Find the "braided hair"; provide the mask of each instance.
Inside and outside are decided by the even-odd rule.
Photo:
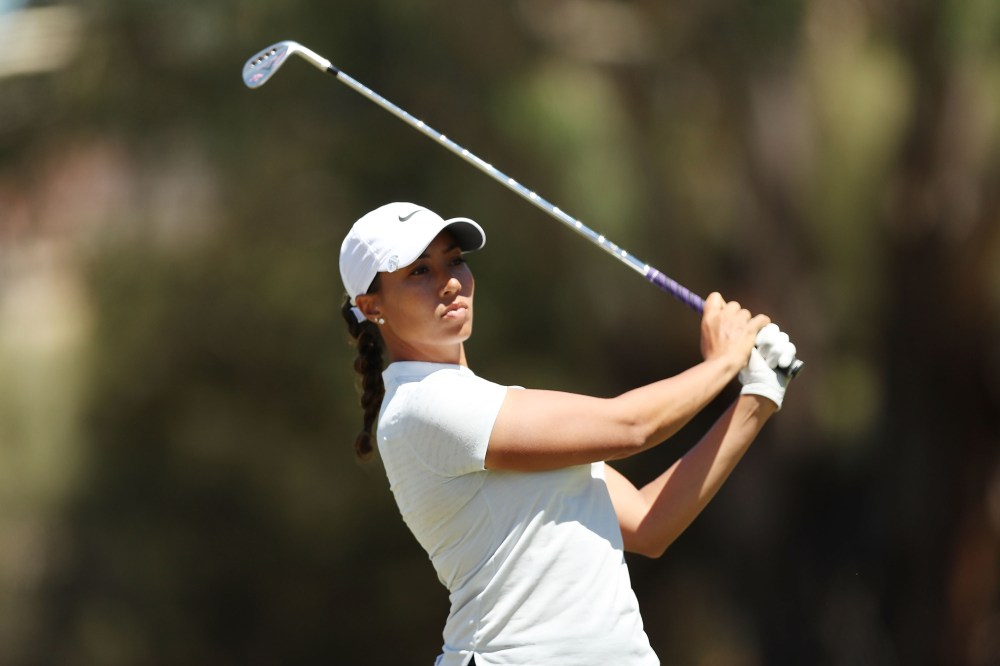
[[[381,334],[376,324],[368,320],[358,321],[352,310],[352,305],[348,296],[340,310],[357,349],[357,357],[354,362],[354,370],[361,375],[361,386],[362,390],[361,403],[364,412],[363,419],[363,427],[356,437],[354,445],[357,458],[362,461],[368,460],[373,452],[373,429],[380,410],[385,391],[382,375],[384,364],[383,356],[384,344]],[[368,293],[372,293],[378,289],[377,277]]]

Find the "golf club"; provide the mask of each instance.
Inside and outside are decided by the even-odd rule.
[[[362,84],[336,67],[328,60],[309,49],[293,41],[281,41],[262,50],[248,59],[243,68],[242,75],[245,85],[253,89],[265,84],[291,55],[297,55],[321,70],[332,74],[340,81],[429,137],[567,226],[643,276],[648,281],[699,313],[704,310],[704,299],[620,247],[505,174],[404,110]],[[784,372],[791,378],[798,374],[804,363],[796,358]]]

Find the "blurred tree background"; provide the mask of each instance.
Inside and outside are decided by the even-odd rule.
[[[785,404],[713,504],[661,560],[629,559],[649,638],[665,664],[752,666],[767,664],[1000,664],[1000,4],[992,0],[718,0],[702,3],[646,0],[368,1],[0,0],[0,664],[430,664],[439,650],[448,597],[400,519],[378,464],[358,465],[350,447],[361,420],[336,260],[340,239],[356,217],[387,200],[410,200],[480,221],[490,233],[487,249],[471,258],[477,277],[477,332],[467,347],[473,369],[497,382],[610,395],[684,369],[698,360],[698,318],[529,205],[361,97],[297,60],[259,92],[243,88],[238,72],[248,56],[280,38],[299,41],[697,292],[719,291],[775,318],[797,343],[807,365]],[[725,400],[671,442],[619,466],[637,482],[653,477],[692,444]]]

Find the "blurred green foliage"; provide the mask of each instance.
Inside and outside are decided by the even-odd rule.
[[[82,0],[0,4],[0,259],[0,664],[430,664],[439,649],[448,596],[399,517],[378,463],[358,465],[350,447],[361,420],[336,260],[340,239],[356,217],[388,200],[416,200],[444,214],[473,216],[487,228],[489,244],[470,259],[477,278],[477,332],[467,347],[473,370],[498,382],[609,395],[679,371],[698,361],[698,319],[565,229],[367,101],[296,61],[258,92],[245,89],[237,75],[246,57],[275,40],[295,39],[699,293],[717,290],[775,318],[794,338],[808,366],[775,419],[708,510],[661,561],[629,560],[647,631],[664,664],[996,664],[1000,658],[1000,5],[989,0],[791,1],[691,3],[611,0],[252,2]],[[619,467],[638,483],[653,477],[690,446],[724,404],[721,400],[674,440]]]

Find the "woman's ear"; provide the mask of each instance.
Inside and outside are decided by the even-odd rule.
[[[381,315],[380,307],[378,301],[377,294],[363,294],[355,297],[355,301],[361,312],[370,320],[378,319]]]

